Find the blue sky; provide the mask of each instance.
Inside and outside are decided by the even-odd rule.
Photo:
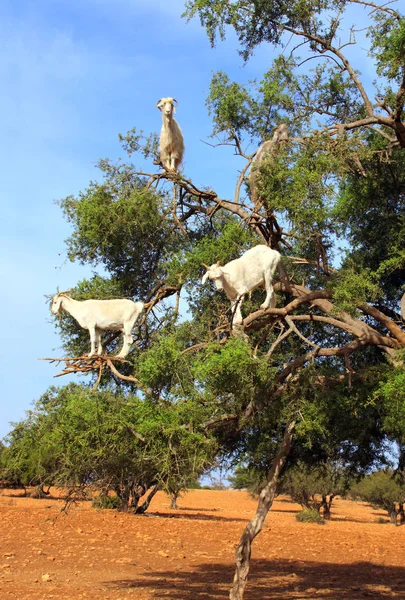
[[[135,126],[147,133],[160,130],[161,118],[155,104],[161,96],[174,96],[179,102],[177,117],[184,134],[186,145],[184,169],[197,185],[213,187],[222,197],[232,197],[241,160],[227,148],[214,149],[205,144],[211,131],[211,123],[205,104],[212,72],[221,69],[241,83],[260,76],[270,65],[273,54],[269,47],[262,47],[245,67],[237,54],[232,34],[213,51],[197,19],[188,24],[180,16],[184,9],[184,0],[37,0],[3,1],[0,6],[0,74],[2,85],[0,100],[1,147],[0,212],[2,231],[0,242],[0,274],[3,285],[0,297],[0,309],[3,316],[2,381],[0,408],[0,438],[10,430],[9,422],[21,419],[33,400],[37,399],[51,384],[67,384],[68,378],[52,379],[57,371],[50,363],[38,361],[39,357],[63,355],[44,295],[72,287],[81,279],[90,275],[90,269],[67,262],[64,241],[71,231],[54,201],[83,189],[99,175],[93,164],[100,158],[124,156],[116,137]],[[153,165],[138,162],[144,169],[154,171]]]

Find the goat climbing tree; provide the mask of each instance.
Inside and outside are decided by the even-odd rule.
[[[405,19],[394,7],[356,0],[344,2],[260,2],[256,0],[196,0],[187,2],[187,17],[199,16],[212,42],[234,27],[246,61],[260,43],[286,46],[259,81],[246,86],[233,82],[222,71],[213,75],[208,101],[214,124],[213,134],[245,160],[235,187],[226,198],[181,174],[162,170],[144,173],[132,162],[99,161],[103,182],[91,184],[80,196],[63,199],[59,204],[74,230],[67,243],[69,259],[103,267],[107,274],[77,284],[76,298],[134,297],[148,301],[163,289],[163,296],[176,298],[162,313],[150,312],[121,371],[128,379],[119,381],[105,372],[100,374],[99,386],[127,386],[130,394],[140,390],[157,403],[193,406],[192,428],[216,436],[219,458],[247,459],[268,474],[256,515],[243,534],[236,555],[237,568],[230,598],[242,599],[249,571],[251,546],[271,506],[282,467],[292,452],[362,468],[374,463],[386,440],[405,445],[405,400],[403,391],[405,331],[398,308],[405,281],[405,128],[403,121],[405,98]],[[232,330],[227,298],[208,286],[201,287],[202,263],[227,262],[259,242],[280,250],[283,260],[275,286],[278,306],[260,311],[260,290],[243,303],[244,324]],[[255,153],[244,148],[257,148],[282,123],[288,124],[289,138],[259,166],[258,201],[252,206],[247,176]],[[355,67],[356,26],[346,27],[348,21],[357,17],[363,29],[368,14],[369,64],[375,66],[378,84],[368,83]],[[88,336],[66,314],[59,323],[69,356],[82,356]],[[139,151],[152,162],[157,157],[156,136],[144,137],[134,129],[120,139],[130,158]],[[180,320],[180,296],[188,302],[188,320]],[[178,190],[176,206],[169,191],[174,184]],[[193,143],[186,140],[187,152],[193,152]]]

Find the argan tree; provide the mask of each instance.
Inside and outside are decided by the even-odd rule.
[[[154,304],[140,328],[132,351],[118,374],[104,369],[97,382],[98,390],[120,387],[162,406],[183,404],[190,407],[190,427],[203,435],[215,435],[219,458],[241,460],[248,453],[267,471],[267,482],[260,493],[257,512],[242,535],[237,551],[232,600],[243,598],[249,571],[252,542],[261,529],[274,498],[280,474],[292,448],[329,456],[332,449],[342,448],[346,461],[357,460],[370,465],[392,434],[387,397],[381,391],[382,382],[389,385],[393,367],[403,373],[403,362],[397,351],[405,346],[405,332],[398,309],[405,277],[405,123],[405,19],[393,6],[357,1],[190,0],[186,5],[187,18],[199,17],[213,45],[233,28],[240,42],[242,59],[247,60],[262,43],[283,51],[271,61],[261,80],[242,85],[220,71],[213,76],[207,104],[213,120],[213,136],[222,144],[229,144],[238,157],[234,169],[240,168],[235,188],[221,199],[207,181],[201,187],[185,176],[152,167],[157,160],[156,135],[146,136],[133,130],[121,138],[129,162],[99,161],[102,177],[77,196],[61,200],[62,211],[74,229],[67,243],[69,259],[103,268],[104,275],[79,283],[73,295],[77,298],[136,297]],[[260,311],[261,291],[256,291],[243,304],[244,324],[233,328],[228,299],[208,285],[201,287],[202,264],[225,263],[258,243],[280,250],[283,257],[275,285],[278,306]],[[59,323],[68,355],[82,355],[87,349],[87,335],[66,314]],[[376,69],[373,85],[355,67],[359,29],[367,33],[368,53],[363,59]],[[257,147],[269,139],[275,142],[261,164],[252,165]],[[150,173],[141,172],[135,163],[138,152],[151,161]],[[274,128],[282,123],[288,126],[289,139],[274,140]],[[253,206],[248,175],[251,167],[257,171],[250,184],[257,186]],[[189,320],[181,321],[180,298],[187,302]],[[115,350],[116,338],[105,339],[108,352]],[[193,152],[193,145],[187,141],[187,152]]]
[[[214,438],[193,429],[193,420],[198,420],[198,415],[193,415],[191,406],[186,407],[180,402],[173,405],[159,406],[153,402],[109,390],[94,392],[84,386],[71,384],[62,388],[51,388],[36,403],[25,419],[15,426],[6,439],[7,444],[0,459],[0,468],[6,480],[29,486],[58,486],[67,489],[68,497],[74,497],[88,490],[97,491],[105,498],[111,490],[115,492],[120,502],[120,508],[127,511],[129,507],[139,513],[145,511],[158,488],[171,494],[175,484],[179,490],[185,489],[189,480],[197,478],[212,461],[216,451],[216,443]],[[139,500],[148,491],[148,497],[142,505],[138,505]]]
[[[398,525],[398,516],[400,519],[400,524],[404,524],[405,487],[401,478],[396,477],[392,471],[388,470],[380,470],[372,473],[363,479],[350,490],[352,497],[369,502],[375,507],[386,510],[390,518],[390,522],[395,525]]]

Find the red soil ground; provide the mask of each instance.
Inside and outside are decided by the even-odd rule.
[[[170,510],[167,496],[160,492],[154,499],[148,515],[142,516],[92,509],[89,502],[80,502],[66,514],[59,512],[64,502],[57,499],[36,500],[11,496],[5,491],[0,497],[0,600],[40,600],[56,598],[63,600],[148,600],[161,599],[186,600],[227,599],[233,575],[234,550],[246,523],[254,513],[257,504],[246,492],[197,490],[187,493],[179,502],[179,511]],[[376,522],[378,518],[387,516],[365,504],[336,499],[332,508],[332,520],[324,526],[298,523],[295,518],[298,506],[285,499],[277,499],[262,532],[254,542],[251,573],[245,597],[249,600],[281,599],[286,600],[342,600],[366,598],[405,598],[405,528]]]

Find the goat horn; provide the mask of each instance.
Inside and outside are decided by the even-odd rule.
[[[220,261],[217,261],[216,266],[217,267],[221,266],[220,265]]]
[[[161,107],[162,103],[162,98],[157,102],[156,106],[159,108]]]
[[[174,98],[172,98],[173,103],[177,103],[175,104],[178,105],[178,101]]]
[[[200,264],[206,269],[209,270],[210,267],[203,263]]]

